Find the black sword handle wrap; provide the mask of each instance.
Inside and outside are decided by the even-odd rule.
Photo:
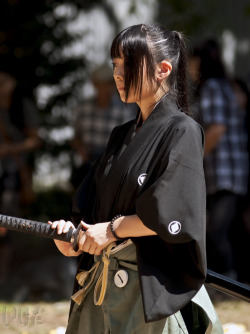
[[[26,233],[37,236],[53,239],[69,242],[71,242],[74,237],[74,233],[76,230],[72,228],[71,227],[67,233],[57,234],[57,229],[52,229],[51,225],[46,223],[19,218],[3,215],[0,214],[0,227],[3,227],[7,229]]]

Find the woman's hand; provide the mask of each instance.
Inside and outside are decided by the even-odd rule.
[[[91,254],[100,255],[103,249],[107,247],[111,242],[116,241],[116,240],[112,233],[111,234],[110,226],[110,222],[100,223],[98,223],[94,225],[89,225],[82,221],[81,223],[85,232],[79,237],[79,241],[78,243],[79,249],[89,253]]]
[[[84,231],[80,231],[78,242],[79,252],[74,252],[72,244],[66,242],[55,240],[55,242],[58,248],[64,255],[69,256],[76,256],[80,255],[82,251],[86,252],[91,254],[100,255],[103,249],[116,240],[111,231],[110,226],[110,222],[106,222],[90,225],[82,221],[81,222]],[[156,235],[156,232],[146,227],[137,215],[132,215],[128,216],[121,216],[115,220],[113,226],[118,237],[121,238],[137,237],[148,236]],[[69,228],[74,227],[73,223],[69,221],[59,220],[61,221],[49,222],[53,228],[57,228],[57,233],[59,234],[68,232]]]
[[[80,249],[91,254],[100,255],[103,249],[113,242],[117,240],[113,235],[110,228],[110,222],[97,223],[93,225],[89,225],[82,221],[81,223],[83,228],[86,231],[80,236],[78,244],[79,248]],[[118,237],[123,238],[136,237],[156,235],[156,232],[149,229],[144,225],[137,215],[133,215],[129,216],[121,216],[115,220],[113,226]]]
[[[77,256],[81,254],[82,252],[83,251],[79,249],[78,253],[73,250],[73,244],[68,242],[66,242],[59,240],[54,240],[55,243],[57,247],[62,254],[66,256]],[[60,220],[59,221],[55,221],[53,222],[49,221],[48,224],[50,224],[53,229],[57,229],[57,234],[67,233],[68,232],[70,228],[75,228],[75,227],[72,222],[68,221]],[[81,232],[80,230],[79,239],[84,232]]]

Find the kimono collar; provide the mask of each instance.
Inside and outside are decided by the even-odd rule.
[[[176,103],[174,96],[168,92],[167,93],[163,95],[160,99],[155,105],[152,111],[145,121],[143,123],[142,119],[141,110],[139,109],[135,120],[135,124],[137,129],[141,127],[142,125],[150,119],[153,119],[164,116],[168,116],[168,117],[179,110]]]

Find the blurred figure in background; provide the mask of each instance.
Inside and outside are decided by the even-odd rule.
[[[110,66],[106,64],[102,64],[94,70],[91,76],[91,80],[97,94],[91,99],[83,102],[74,112],[74,119],[73,126],[75,131],[75,135],[72,144],[74,150],[73,167],[71,182],[74,187],[78,186],[88,171],[92,163],[103,151],[106,146],[109,137],[114,127],[125,122],[135,118],[135,108],[124,104],[119,97],[114,83],[112,70]]]
[[[239,219],[243,220],[243,224],[239,226],[235,225],[233,229],[231,234],[234,247],[236,254],[236,263],[238,275],[238,279],[243,282],[250,283],[250,269],[248,265],[246,265],[245,256],[246,254],[250,254],[250,177],[248,180],[248,190],[244,200],[241,204],[242,206],[242,210],[240,213]],[[246,113],[245,123],[245,127],[248,134],[248,153],[250,158],[250,135],[249,137],[250,129],[250,92],[247,83],[243,79],[239,78],[232,78],[232,85],[234,92],[235,92],[239,107],[242,111]]]
[[[250,92],[248,86],[246,82],[240,78],[233,78],[231,81],[233,90],[236,96],[237,101],[240,109],[242,110],[245,115],[245,127],[248,133],[249,133],[250,129]],[[248,150],[250,153],[250,136],[248,136]]]
[[[27,207],[33,203],[34,199],[34,194],[32,184],[32,179],[33,165],[30,159],[30,153],[40,147],[41,141],[38,135],[39,118],[37,110],[31,101],[23,96],[17,81],[12,72],[5,69],[0,69],[0,213],[13,216],[19,216],[23,213],[22,209]],[[11,251],[11,245],[8,232],[4,229],[0,228],[0,283],[6,279]]]
[[[248,173],[249,169],[248,164],[248,148],[247,150],[248,137],[245,125],[246,110],[240,109],[230,81],[227,76],[220,52],[219,46],[216,40],[209,39],[196,46],[193,51],[189,64],[190,76],[197,84],[197,104],[205,134],[204,166],[206,179],[208,220],[207,225],[207,245],[208,267],[231,278],[237,278],[234,260],[234,254],[232,244],[229,236],[229,232],[232,225],[238,214],[240,200],[247,194]]]

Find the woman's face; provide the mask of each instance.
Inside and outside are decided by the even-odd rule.
[[[135,103],[139,104],[141,101],[150,100],[152,97],[154,93],[154,89],[150,83],[148,81],[145,74],[145,71],[143,71],[143,83],[142,87],[141,96],[140,97],[139,92],[137,92],[131,86],[130,88],[127,101],[126,100],[125,88],[124,67],[124,58],[122,57],[120,58],[114,58],[113,61],[113,75],[117,89],[120,95],[121,100],[124,102],[131,103]]]
[[[188,69],[189,75],[191,80],[195,82],[198,82],[200,78],[200,70],[201,60],[200,58],[196,56],[193,56],[189,58],[188,63]]]

